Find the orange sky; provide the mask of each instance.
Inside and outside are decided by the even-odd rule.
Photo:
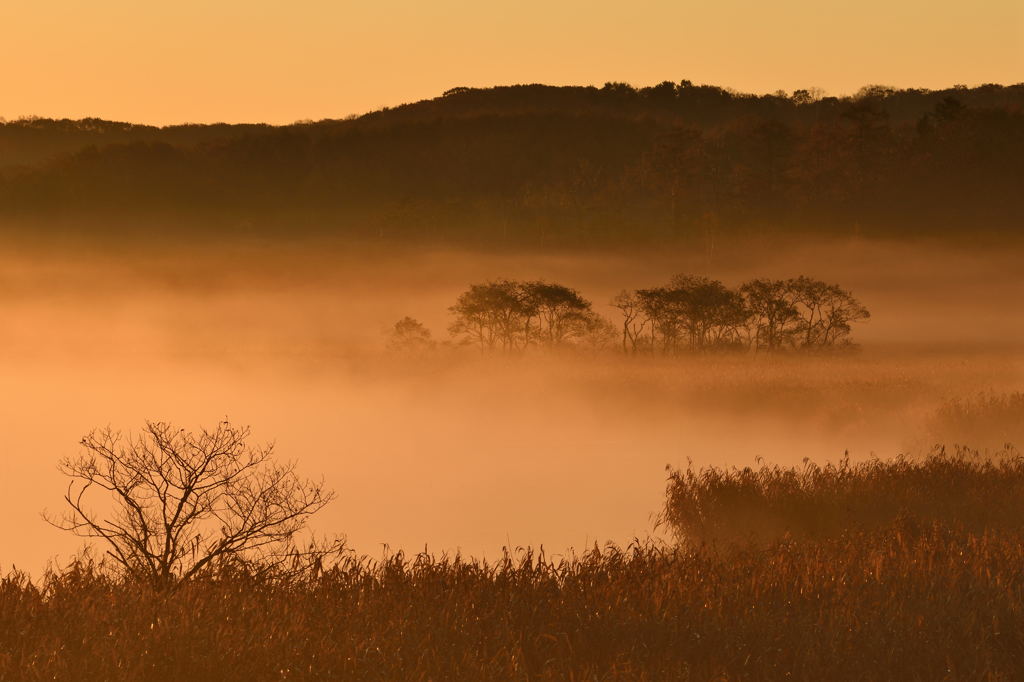
[[[938,88],[956,84],[1024,82],[1024,4],[1019,0],[808,0],[624,1],[588,0],[377,0],[370,2],[330,0],[3,0],[0,4],[0,116],[99,117],[150,123],[263,121],[285,123],[300,119],[335,118],[436,95],[448,88],[529,82],[599,85],[610,79],[645,84],[685,78],[755,92],[816,86],[841,95],[869,83]]]

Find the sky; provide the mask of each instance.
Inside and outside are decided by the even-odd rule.
[[[455,86],[481,87],[520,83],[598,86],[610,80],[645,85],[684,79],[757,93],[818,87],[834,95],[850,94],[867,84],[930,88],[1024,81],[1024,3],[1019,0],[732,0],[702,1],[640,0],[609,2],[602,0],[377,0],[370,2],[331,0],[5,0],[0,3],[0,116],[95,117],[153,124],[261,121],[279,124],[308,119],[337,118],[431,97]]]

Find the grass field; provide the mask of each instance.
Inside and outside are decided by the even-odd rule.
[[[678,534],[679,543],[596,548],[575,556],[548,556],[521,548],[490,564],[458,557],[396,554],[377,561],[347,553],[330,566],[296,575],[259,575],[227,567],[168,593],[127,582],[86,559],[50,573],[38,582],[13,572],[0,581],[0,680],[388,680],[677,679],[708,680],[1015,680],[1024,676],[1024,461],[1014,450],[988,457],[962,451],[923,459],[783,469],[704,469],[670,474],[663,520]]]

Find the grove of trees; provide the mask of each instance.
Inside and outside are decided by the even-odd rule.
[[[610,335],[609,323],[593,311],[591,302],[585,299],[575,290],[562,285],[540,281],[521,282],[509,280],[500,280],[473,285],[460,296],[450,310],[456,318],[448,330],[455,338],[483,349],[509,351],[524,350],[532,346],[555,347],[585,342],[600,343]]]
[[[786,349],[821,350],[851,345],[852,324],[870,319],[870,312],[847,291],[838,286],[803,276],[784,280],[753,279],[733,291],[718,281],[702,277],[680,275],[673,278],[667,286],[621,293],[612,301],[622,314],[622,343],[624,351],[634,353],[644,351],[669,353],[715,349],[743,349],[776,351]]]
[[[471,285],[449,309],[454,318],[448,330],[457,343],[473,346],[485,352],[522,352],[531,348],[608,347],[617,338],[623,354],[672,354],[728,350],[757,352],[793,350],[820,351],[853,347],[853,325],[870,320],[870,311],[845,288],[804,276],[782,280],[753,279],[732,290],[718,280],[680,273],[663,286],[619,292],[608,305],[619,312],[618,325],[607,320],[593,309],[593,304],[574,289],[553,282],[500,280]],[[406,316],[390,331],[389,347],[393,350],[421,350],[432,346],[429,331],[418,321]]]

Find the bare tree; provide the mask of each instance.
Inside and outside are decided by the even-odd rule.
[[[148,422],[140,435],[124,435],[109,429],[95,430],[82,439],[83,453],[60,461],[59,470],[71,478],[64,500],[69,508],[60,516],[43,515],[51,524],[81,536],[103,540],[108,554],[131,577],[166,585],[186,580],[223,561],[237,560],[267,564],[300,554],[294,544],[296,534],[304,528],[309,516],[323,508],[335,497],[322,483],[299,478],[293,463],[278,464],[272,460],[273,446],[248,446],[249,429],[220,422],[215,429],[192,433],[163,422]],[[86,506],[96,496],[107,499],[103,513]]]

